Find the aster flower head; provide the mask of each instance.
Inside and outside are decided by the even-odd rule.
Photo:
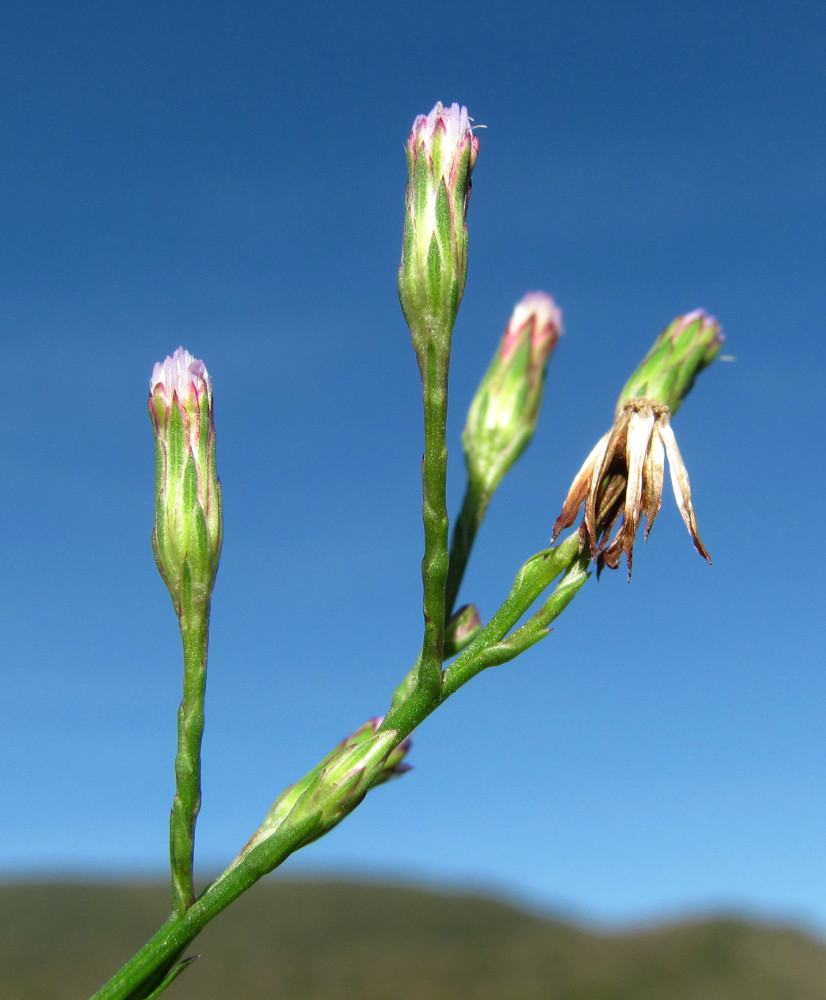
[[[154,366],[150,382],[149,411],[154,430],[156,461],[155,518],[153,548],[157,564],[179,614],[185,589],[205,602],[209,600],[219,560],[222,540],[221,488],[216,471],[212,384],[205,365],[180,346],[170,357]]]
[[[478,153],[479,143],[466,108],[455,103],[446,108],[439,101],[429,114],[416,117],[407,144],[408,180],[405,201],[405,218],[401,264],[398,278],[400,299],[417,355],[422,358],[430,341],[445,351],[449,350],[451,332],[463,293],[467,271],[467,229],[466,220],[472,172]]]
[[[723,342],[718,322],[700,311],[676,319],[661,335],[626,386],[618,402],[613,427],[598,442],[575,477],[553,529],[553,538],[573,524],[583,504],[584,514],[580,529],[581,545],[588,544],[599,573],[605,566],[616,570],[624,553],[630,580],[635,539],[643,516],[646,522],[645,537],[646,541],[661,505],[666,456],[675,500],[697,551],[711,564],[711,559],[699,536],[691,495],[689,479],[669,420],[690,390],[698,373],[715,359]],[[636,389],[645,391],[646,395],[628,395]]]

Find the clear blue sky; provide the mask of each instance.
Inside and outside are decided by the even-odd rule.
[[[826,239],[824,8],[821,2],[583,2],[432,5],[131,2],[9,3],[1,14],[2,196],[0,603],[1,875],[164,871],[180,669],[176,621],[150,554],[153,458],[146,399],[152,366],[181,344],[206,362],[214,383],[226,540],[215,592],[198,860],[204,875],[228,863],[280,791],[368,716],[381,713],[420,642],[419,380],[396,294],[408,128],[438,100],[463,103],[484,126],[469,212],[470,274],[454,338],[450,492],[454,510],[464,483],[459,438],[465,410],[513,305],[529,289],[552,292],[564,310],[566,332],[553,361],[538,436],[495,499],[462,593],[490,616],[525,557],[545,546],[571,477],[609,423],[618,391],[659,330],[677,314],[700,306],[720,317],[734,361],[708,370],[673,423],[692,478],[699,526],[715,566],[697,557],[670,497],[628,584],[622,571],[591,582],[542,645],[466,687],[416,734],[412,774],[377,791],[330,837],[288,862],[283,872],[379,872],[441,883],[482,885],[597,921],[645,920],[724,906],[826,929],[826,785],[824,587],[818,546],[824,519],[824,254]]]

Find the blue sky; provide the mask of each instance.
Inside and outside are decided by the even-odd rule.
[[[483,130],[470,207],[470,274],[453,341],[449,493],[455,511],[464,483],[459,437],[466,408],[515,302],[529,289],[552,292],[564,310],[566,332],[552,362],[537,438],[496,496],[460,595],[492,615],[523,560],[546,545],[570,479],[610,421],[617,393],[660,329],[678,314],[702,306],[721,319],[731,361],[710,368],[674,421],[713,568],[697,557],[670,497],[628,584],[622,571],[589,583],[547,639],[518,661],[477,678],[418,731],[410,775],[375,792],[336,832],[289,861],[283,873],[362,872],[489,888],[593,921],[642,921],[728,907],[826,930],[824,588],[816,546],[824,515],[823,385],[825,12],[818,2],[587,2],[436,5],[232,3],[9,3],[2,14],[3,151],[0,342],[4,392],[0,618],[0,755],[6,804],[0,819],[0,876],[163,872],[180,674],[176,621],[150,554],[153,458],[146,398],[152,366],[181,344],[206,362],[213,379],[226,534],[214,601],[198,861],[204,876],[228,863],[280,791],[367,717],[381,713],[420,642],[420,384],[396,292],[408,128],[438,100],[464,103]]]

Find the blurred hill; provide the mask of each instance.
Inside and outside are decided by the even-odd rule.
[[[180,1000],[538,1000],[826,1000],[826,945],[799,930],[719,917],[623,933],[597,933],[563,921],[544,918],[495,899],[417,889],[392,884],[274,880],[256,887],[205,930],[189,952],[203,954],[163,995]],[[85,1000],[161,925],[169,906],[167,886],[153,883],[104,884],[80,883],[0,884],[0,999],[5,1000]]]

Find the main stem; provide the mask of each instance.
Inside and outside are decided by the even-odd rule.
[[[147,944],[106,984],[93,996],[91,1000],[137,1000],[148,995],[166,976],[184,950],[208,922],[259,878],[260,874],[246,866],[240,865],[233,870],[232,877],[217,881],[206,889],[199,900],[193,903],[185,913],[173,914]]]
[[[176,790],[170,817],[170,857],[174,914],[183,914],[195,901],[193,878],[195,826],[201,803],[201,748],[204,726],[204,702],[206,678],[209,616],[209,600],[195,598],[189,587],[185,586],[179,618],[184,657],[183,697],[178,712],[178,741],[175,762]]]
[[[447,451],[446,432],[448,389],[447,385],[449,357],[433,337],[428,344],[421,369],[423,398],[425,447],[422,465],[424,552],[422,563],[424,635],[415,688],[411,696],[419,706],[436,704],[440,692],[446,616],[445,591],[448,568],[449,523],[446,504]]]

